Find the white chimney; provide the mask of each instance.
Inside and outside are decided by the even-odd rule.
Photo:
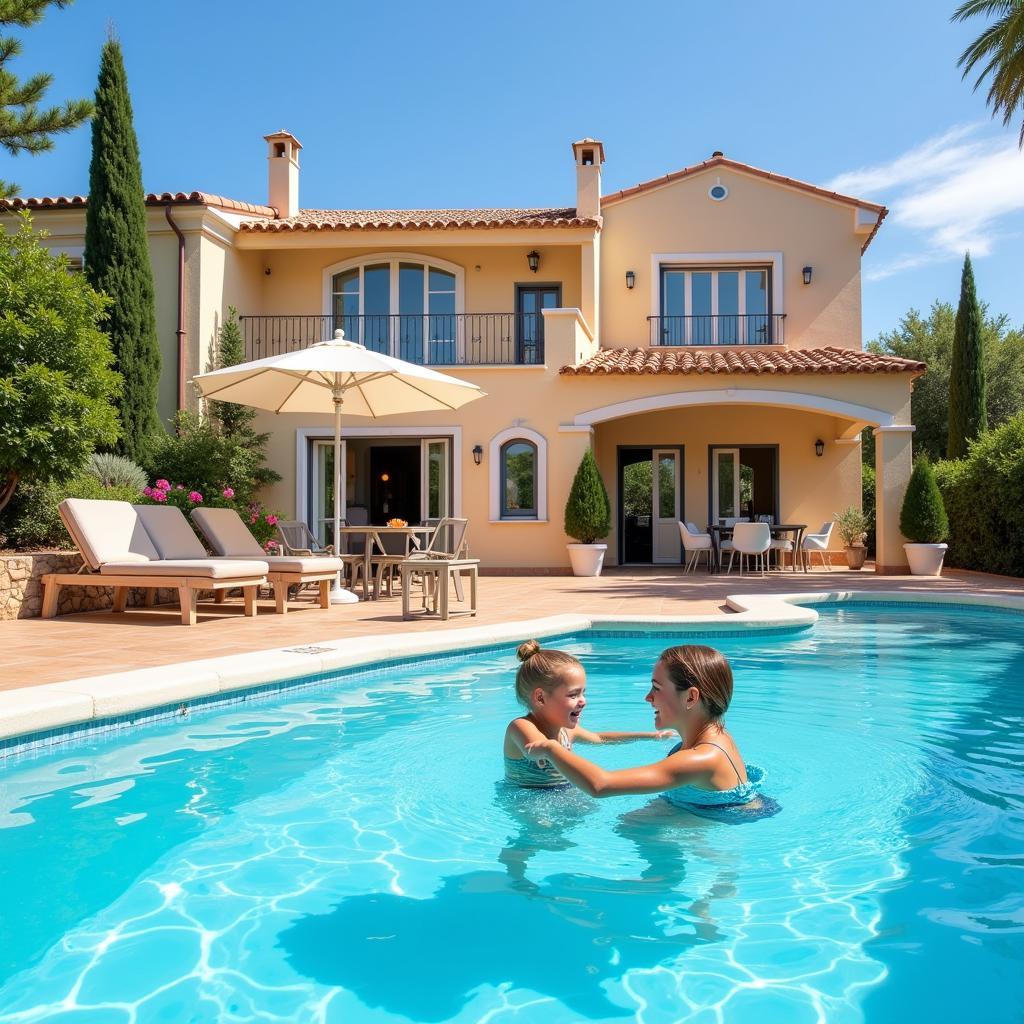
[[[277,209],[280,218],[295,217],[299,211],[299,170],[298,153],[302,147],[298,140],[289,132],[282,130],[264,137],[268,144],[268,204]]]
[[[599,140],[585,138],[572,144],[577,174],[577,218],[592,219],[600,216],[601,165],[605,159],[603,145]]]

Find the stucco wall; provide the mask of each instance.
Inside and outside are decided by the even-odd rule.
[[[788,347],[818,347],[828,345],[857,348],[861,345],[860,292],[860,250],[865,237],[854,234],[854,208],[720,166],[602,208],[604,226],[601,237],[602,346],[607,347],[648,345],[647,316],[659,314],[651,292],[659,283],[652,279],[652,253],[783,252],[783,307],[773,312],[785,312],[785,339]],[[730,193],[722,203],[710,200],[707,190],[720,178]],[[812,283],[805,287],[800,273],[806,264],[813,267]],[[631,291],[624,286],[627,269],[636,272],[636,285]]]

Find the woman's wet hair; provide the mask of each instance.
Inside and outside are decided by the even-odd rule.
[[[726,658],[716,649],[701,645],[682,645],[665,649],[659,659],[677,690],[684,691],[694,686],[699,690],[701,702],[710,719],[717,720],[724,716],[733,695],[733,678],[731,668]]]
[[[524,641],[517,649],[517,656],[521,664],[516,674],[515,686],[517,698],[524,707],[531,708],[530,698],[537,686],[550,694],[561,681],[566,671],[574,667],[582,668],[581,663],[571,655],[555,649],[543,649],[536,639]]]

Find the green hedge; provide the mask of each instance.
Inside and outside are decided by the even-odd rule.
[[[998,428],[987,433],[971,444],[966,459],[938,463],[935,467],[937,481],[945,503],[950,526],[947,564],[958,567],[1015,576],[1024,576],[1024,413],[1020,413]]]
[[[876,473],[873,467],[865,463],[862,467],[862,509],[867,522],[867,537],[866,544],[869,554],[873,555],[875,551],[876,539],[875,517],[876,513]]]

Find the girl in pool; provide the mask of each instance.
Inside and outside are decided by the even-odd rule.
[[[509,722],[504,739],[505,776],[508,781],[518,786],[541,788],[567,784],[567,779],[543,752],[528,753],[528,748],[548,742],[561,751],[570,752],[574,741],[592,743],[622,742],[640,739],[668,739],[675,735],[669,730],[658,732],[592,732],[579,726],[579,720],[585,705],[586,676],[582,664],[573,656],[561,651],[542,649],[536,640],[528,640],[518,648],[517,655],[521,663],[516,676],[516,695],[528,713]]]
[[[726,730],[723,718],[732,697],[733,681],[730,665],[722,654],[710,647],[686,644],[664,650],[654,669],[650,689],[645,698],[654,708],[656,727],[673,729],[682,739],[664,759],[651,765],[609,772],[576,754],[556,737],[547,734],[524,745],[527,757],[549,761],[560,774],[593,797],[659,793],[673,804],[687,809],[717,807],[758,807],[763,770],[745,764],[733,737]]]

